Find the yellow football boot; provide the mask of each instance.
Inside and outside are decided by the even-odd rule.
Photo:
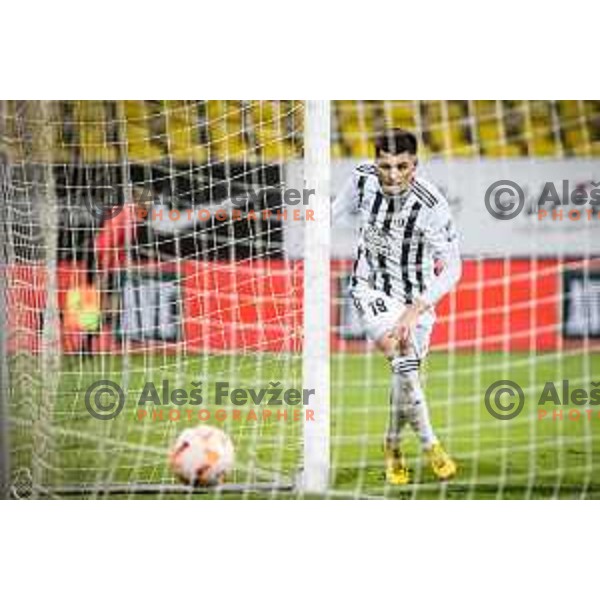
[[[386,449],[385,453],[386,475],[386,481],[392,485],[405,485],[409,483],[410,479],[409,471],[407,467],[403,456],[399,450]]]
[[[450,457],[439,442],[435,442],[430,449],[426,451],[426,455],[430,463],[432,470],[438,479],[444,481],[450,479],[456,475],[457,469],[456,464]]]

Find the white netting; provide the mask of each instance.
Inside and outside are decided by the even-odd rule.
[[[270,418],[249,398],[245,405],[215,404],[216,382],[226,382],[228,389],[301,388],[302,263],[288,259],[282,248],[285,223],[296,216],[283,201],[283,168],[287,160],[303,156],[303,104],[293,101],[84,101],[78,102],[4,102],[2,107],[4,210],[3,230],[7,280],[9,390],[12,480],[16,494],[58,495],[85,489],[98,496],[113,489],[129,495],[142,490],[163,494],[156,486],[176,484],[167,462],[168,449],[181,429],[207,423],[223,428],[233,439],[238,459],[227,484],[245,492],[259,485],[271,491],[290,484],[300,464],[302,420],[294,420],[294,405],[272,406]],[[98,380],[111,380],[125,391],[125,407],[116,419],[92,419],[85,403],[86,390]],[[73,289],[81,297],[87,284],[100,291],[102,322],[100,330],[82,335],[70,306]],[[163,385],[187,391],[202,389],[202,405],[163,404]],[[154,382],[161,404],[137,403],[147,382]],[[54,300],[61,314],[45,315]]]
[[[597,207],[566,205],[553,217],[550,204],[537,205],[545,182],[555,182],[558,196],[564,199],[563,182],[590,195],[600,182],[600,103],[591,101],[337,101],[334,112],[332,193],[336,194],[355,165],[374,156],[373,140],[377,132],[397,126],[415,132],[420,144],[420,174],[437,185],[448,198],[461,240],[465,271],[457,290],[440,304],[431,353],[425,372],[425,390],[436,432],[459,465],[455,484],[440,485],[434,478],[414,436],[406,433],[405,453],[413,473],[413,484],[401,491],[384,483],[382,442],[388,414],[389,369],[385,360],[365,341],[347,296],[340,291],[335,316],[332,381],[332,400],[334,409],[333,466],[336,486],[355,496],[424,497],[533,497],[598,495],[600,471],[594,457],[600,447],[599,414],[596,406],[538,404],[546,382],[554,382],[561,399],[563,380],[569,380],[570,390],[581,387],[590,395],[600,367],[598,356],[600,307],[598,262],[600,231]],[[485,207],[486,190],[497,180],[512,180],[522,187],[525,199],[524,211],[513,220],[495,220]],[[487,389],[498,380],[513,380],[524,390],[524,412],[509,421],[493,418],[483,402]],[[351,268],[355,239],[352,226],[334,228],[334,268],[340,278],[336,289],[343,290]],[[578,221],[567,216],[569,208],[587,208]],[[505,395],[499,399],[506,404],[515,399]]]
[[[190,391],[199,380],[212,397],[215,382],[257,390],[278,383],[281,388],[302,388],[304,296],[304,227],[282,200],[281,189],[303,187],[304,104],[291,101],[227,101],[7,102],[1,104],[2,240],[7,330],[4,357],[10,379],[2,388],[9,403],[11,483],[14,494],[49,496],[86,490],[98,498],[111,491],[130,496],[144,490],[162,497],[178,489],[167,462],[167,450],[181,429],[205,422],[183,415],[171,422],[166,404],[139,419],[137,402],[146,382],[153,381],[161,398],[163,380]],[[555,182],[560,200],[578,189],[590,194],[600,181],[600,107],[597,101],[338,101],[331,104],[331,192],[334,196],[356,163],[373,158],[373,136],[391,126],[414,130],[420,143],[421,173],[446,193],[461,238],[465,270],[458,289],[440,305],[430,356],[425,369],[425,390],[436,432],[459,464],[457,481],[442,485],[434,480],[414,438],[404,447],[415,482],[402,489],[385,484],[382,443],[388,412],[389,367],[367,342],[344,291],[354,256],[353,228],[335,226],[332,231],[331,430],[331,497],[500,497],[597,496],[600,474],[597,463],[599,416],[595,405],[539,405],[545,383],[554,381],[562,399],[562,380],[591,392],[600,372],[597,352],[600,329],[598,212],[591,201],[578,221],[569,217],[565,203],[562,215],[541,215],[538,201],[544,182]],[[288,410],[288,420],[247,421],[252,405],[226,405],[227,418],[216,423],[213,398],[199,407],[214,410],[208,421],[231,434],[238,457],[228,488],[245,496],[258,489],[267,495],[286,494],[303,460],[303,423]],[[103,332],[82,340],[71,334],[65,309],[69,290],[89,273],[103,292]],[[103,421],[91,417],[83,399],[90,384],[101,379],[113,380],[126,391],[126,406],[117,419]],[[511,180],[522,186],[526,206],[515,220],[496,221],[485,208],[486,190],[498,180]],[[526,402],[521,414],[507,422],[493,418],[483,402],[486,390],[498,380],[512,380],[522,387]],[[152,215],[122,236],[96,217],[102,207],[135,201]],[[242,218],[219,218],[217,207],[239,199]],[[272,211],[248,219],[250,209]],[[276,213],[287,208],[287,219]]]

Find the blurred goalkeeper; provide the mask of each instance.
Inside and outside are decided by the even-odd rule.
[[[413,134],[405,130],[395,129],[379,135],[375,142],[376,162],[359,165],[333,204],[332,215],[334,222],[349,213],[358,213],[361,225],[350,286],[350,293],[367,334],[388,359],[391,371],[390,413],[385,439],[386,480],[392,485],[409,484],[410,475],[401,448],[402,431],[408,423],[419,437],[424,452],[436,477],[443,481],[456,475],[456,465],[443,448],[433,430],[419,374],[420,365],[427,354],[435,316],[435,304],[456,285],[461,275],[461,262],[457,239],[447,201],[433,185],[417,176],[417,140]]]
[[[131,251],[137,243],[139,230],[151,209],[151,192],[140,186],[132,188],[132,202],[125,203],[122,210],[114,217],[105,218],[98,231],[95,242],[95,255],[98,268],[98,286],[102,293],[102,310],[104,321],[108,324],[115,324],[120,312],[121,292],[121,273],[127,268],[128,244]]]

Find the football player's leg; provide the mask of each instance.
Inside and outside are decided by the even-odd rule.
[[[407,374],[408,384],[408,393],[410,397],[410,413],[409,421],[412,428],[418,436],[424,451],[428,451],[438,441],[432,426],[429,411],[420,379],[419,372],[419,367],[418,365]]]
[[[437,441],[431,422],[427,405],[421,384],[419,374],[420,360],[413,354],[396,356],[390,362],[392,370],[392,388],[398,390],[395,399],[405,423],[408,422],[418,436],[424,450],[429,450]]]
[[[388,424],[385,436],[385,441],[386,456],[399,454],[401,442],[401,432],[410,419],[410,408],[405,379],[399,370],[397,360],[400,356],[398,343],[393,333],[393,327],[402,314],[403,306],[389,298],[382,298],[379,302],[385,302],[386,310],[378,315],[376,322],[370,324],[370,333],[378,348],[386,357],[390,365],[391,376],[390,387]]]
[[[405,484],[409,482],[409,472],[401,450],[401,435],[402,431],[409,419],[409,413],[407,409],[406,402],[407,397],[402,387],[402,383],[399,378],[392,375],[392,378],[389,401],[389,410],[388,423],[384,443],[384,447],[386,467],[386,479],[391,483],[397,485]]]
[[[401,451],[402,431],[411,418],[411,397],[405,374],[405,368],[409,359],[401,355],[401,350],[393,332],[393,327],[400,317],[403,307],[392,305],[393,309],[385,324],[379,330],[386,330],[378,337],[376,342],[378,347],[389,360],[391,375],[388,424],[385,437],[386,478],[391,484],[400,485],[409,483],[409,472],[403,455]]]
[[[444,449],[434,433],[430,418],[428,407],[418,372],[411,375],[412,385],[412,407],[410,419],[411,425],[419,437],[424,451],[434,473],[439,479],[444,480],[451,478],[456,474],[456,465]],[[425,314],[418,323],[414,332],[412,346],[416,355],[420,358],[426,357],[429,347],[429,342],[433,325],[434,319]]]
[[[420,320],[408,343],[399,344],[392,330],[378,341],[378,345],[388,358],[392,367],[393,389],[398,390],[395,400],[406,419],[419,438],[423,449],[436,476],[440,479],[448,479],[456,473],[456,465],[443,449],[436,436],[432,426],[429,412],[419,373],[421,360],[428,353],[429,341],[434,320],[432,316],[424,315]]]
[[[406,396],[400,379],[392,374],[389,399],[389,411],[387,427],[385,437],[385,449],[391,451],[399,451],[401,444],[401,434],[403,429],[409,420],[409,413],[405,401]]]
[[[379,347],[387,355],[392,371],[392,389],[396,391],[396,400],[402,413],[420,439],[423,449],[428,451],[437,441],[433,429],[419,374],[420,360],[427,352],[431,326],[426,319],[424,323],[420,323],[409,342],[401,344],[395,337],[393,330],[386,334],[378,343]]]
[[[429,348],[429,342],[433,324],[433,318],[428,315],[422,315],[419,320],[409,342],[402,349],[403,353],[407,360],[404,372],[406,381],[407,393],[410,397],[409,420],[411,426],[420,440],[423,450],[428,451],[437,441],[432,425],[428,408],[421,382],[420,373],[421,360],[426,356]]]
[[[386,357],[389,363],[391,376],[390,389],[389,415],[385,441],[386,451],[398,451],[401,443],[401,433],[406,424],[410,422],[411,414],[411,401],[410,390],[407,385],[409,380],[405,375],[405,353],[394,334],[393,328],[389,328],[376,340],[376,344],[379,349]],[[400,318],[402,307],[390,322],[392,326]]]
[[[390,363],[396,354],[397,344],[387,333],[393,330],[394,324],[400,316],[403,307],[383,293],[370,290],[356,290],[353,295],[354,302],[368,337],[376,343],[378,347],[387,356]],[[408,423],[409,417],[406,404],[406,395],[403,389],[403,381],[395,375],[392,368],[389,402],[389,410],[388,423],[384,440],[384,445],[387,481],[394,485],[401,485],[409,482],[409,473],[400,450],[402,428]]]

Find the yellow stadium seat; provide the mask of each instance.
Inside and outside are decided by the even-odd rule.
[[[246,144],[241,142],[234,137],[228,137],[218,142],[211,144],[208,154],[210,158],[210,162],[221,161],[236,161],[243,162],[255,159],[255,155],[249,153]]]
[[[79,140],[79,147],[83,161],[87,163],[104,162],[112,163],[118,160],[117,148],[114,142],[109,141],[108,124],[108,118],[104,101],[76,101],[74,108],[74,114]]]
[[[505,158],[518,157],[524,155],[524,151],[521,147],[514,144],[503,144],[499,145],[489,146],[483,148],[483,155],[487,157],[494,158]]]
[[[587,141],[587,136],[584,129],[580,126],[574,126],[564,131],[564,135],[566,143],[566,147],[570,149],[586,145]]]
[[[478,128],[480,141],[485,145],[487,144],[492,145],[497,145],[501,144],[502,135],[500,130],[499,123],[496,121],[486,123],[480,123]]]
[[[123,101],[123,111],[125,115],[125,130],[127,137],[127,148],[129,159],[133,162],[156,162],[162,160],[164,155],[163,151],[160,146],[156,143],[156,138],[153,134],[151,126],[151,118],[148,107],[145,101],[133,100],[135,101]]]
[[[586,100],[588,101],[583,101],[583,105],[585,114],[589,117],[594,117],[600,115],[600,101],[596,100]]]
[[[435,129],[429,131],[427,138],[429,143],[434,151],[439,151],[444,147],[445,143],[445,133],[443,129],[437,126]]]
[[[569,155],[585,157],[600,155],[600,140],[596,140],[592,139],[592,133],[590,130],[579,125],[566,130],[564,134],[566,150]]]
[[[426,108],[426,126],[430,130],[429,139],[432,146],[432,150],[441,152],[445,155],[453,155],[459,151],[466,155],[470,153],[466,130],[468,119],[467,108],[465,103],[461,101],[430,101],[425,104]]]
[[[367,159],[373,156],[374,152],[374,147],[372,143],[363,136],[360,136],[356,138],[351,140],[347,140],[346,142],[350,150],[350,156],[354,158],[361,159]]]
[[[406,120],[414,120],[414,107],[412,102],[408,101],[383,101],[383,107],[384,113],[388,116]]]
[[[92,163],[119,161],[123,133],[127,138],[128,159],[133,162],[160,162],[169,159],[202,164],[208,160],[280,161],[298,156],[302,140],[304,105],[299,101],[229,101],[72,101],[56,102],[52,108],[56,116],[52,124],[53,160],[58,163],[77,159]],[[600,141],[600,101],[542,100],[409,101],[405,100],[369,101],[343,101],[333,102],[332,128],[332,155],[337,158],[348,156],[360,159],[372,156],[373,136],[380,130],[392,127],[402,127],[417,132],[421,141],[421,152],[448,157],[491,156],[598,156]],[[24,150],[18,102],[4,101],[4,144],[14,161],[22,158]]]
[[[251,105],[252,107],[252,116],[254,124],[258,124],[271,126],[279,120],[279,112],[277,109],[276,102],[270,101],[253,101]]]
[[[448,129],[442,128],[438,128],[430,132],[429,140],[434,152],[439,153],[445,157],[451,157],[456,156],[467,157],[476,155],[476,150],[466,137],[464,129],[456,126],[452,126]]]
[[[383,129],[403,129],[411,131],[414,131],[415,127],[415,121],[412,119],[405,119],[394,117],[384,119],[382,125]]]
[[[475,146],[466,142],[460,144],[453,144],[449,152],[451,156],[463,158],[472,158],[476,156],[477,152]]]
[[[449,101],[445,103],[448,117],[452,122],[459,121],[466,118],[468,114],[466,102],[462,101]]]
[[[289,103],[282,101],[253,101],[251,104],[251,113],[253,126],[258,129],[263,129],[279,131],[279,136],[288,135],[288,129],[286,120],[290,113]]]
[[[530,156],[535,156],[546,157],[559,155],[560,146],[557,146],[552,129],[552,122],[548,119],[541,121],[538,116],[538,121],[533,123],[532,127],[526,126],[523,133],[525,141],[527,145],[527,151]]]
[[[364,125],[373,125],[376,106],[380,104],[373,101],[342,101],[339,105],[337,115],[340,122],[344,122],[348,121],[362,124],[364,133]]]
[[[482,154],[491,157],[510,157],[519,156],[524,153],[524,149],[518,144],[510,142],[503,134],[498,121],[495,120],[487,123],[480,123],[478,128],[479,140],[481,146]]]
[[[231,133],[219,133],[214,136],[210,144],[210,153],[211,161],[219,160],[220,161],[226,161],[230,160],[237,161],[244,161],[251,160],[255,157],[249,151],[244,139],[238,131]]]
[[[596,156],[599,154],[594,153],[594,149],[592,144],[583,144],[585,145],[578,146],[570,149],[569,155],[577,157],[581,157],[584,158],[592,156]]]
[[[360,120],[359,107],[359,101],[337,101],[335,105],[338,120],[342,123],[349,121],[357,122]]]
[[[376,103],[372,101],[336,101],[334,104],[336,119],[339,129],[338,136],[343,148],[347,148],[349,156],[357,158],[365,158],[372,155],[368,152],[372,146],[368,138],[373,135],[375,128],[375,121]]]
[[[346,136],[361,135],[366,135],[367,133],[361,125],[359,121],[349,120],[343,120],[339,122],[340,131]]]
[[[531,156],[549,157],[558,155],[558,149],[554,141],[549,138],[543,137],[541,138],[534,138],[529,141],[528,146],[528,151]]]
[[[69,103],[65,101],[55,102],[55,115],[56,121],[54,124],[54,132],[53,137],[55,142],[55,146],[53,154],[53,161],[60,163],[67,163],[73,158],[74,140],[68,138],[70,133],[65,113],[67,107]]]
[[[416,122],[413,105],[404,101],[385,101],[383,104],[384,124],[386,128],[402,128],[412,130],[415,128]]]
[[[205,104],[211,160],[229,160],[244,161],[256,159],[255,155],[249,151],[244,134],[243,115],[244,107],[240,101],[222,101],[207,101]]]
[[[278,162],[292,158],[295,154],[294,146],[285,139],[280,137],[261,136],[258,140],[257,152],[259,157],[266,162]]]
[[[253,131],[257,144],[257,155],[268,162],[275,162],[292,158],[298,154],[293,138],[294,134],[298,132],[302,122],[301,109],[303,108],[300,103],[292,101],[251,101],[251,110]]]
[[[441,101],[427,101],[424,103],[426,118],[429,124],[437,124],[443,120],[443,110]]]
[[[478,117],[490,117],[497,116],[499,111],[498,110],[497,102],[494,100],[473,100],[473,105],[475,112]]]
[[[169,151],[174,161],[187,161],[201,163],[207,159],[207,148],[199,143],[199,123],[196,103],[184,101],[164,101],[164,110]]]
[[[562,100],[558,101],[558,105],[559,115],[564,118],[575,118],[582,114],[582,110],[580,107],[579,101],[575,100]]]
[[[537,100],[533,101],[529,101],[529,112],[533,123],[538,123],[547,124],[551,123],[552,119],[552,112],[551,103],[548,101],[542,101]]]
[[[457,123],[453,123],[449,125],[448,130],[449,137],[452,141],[459,142],[467,140],[465,128],[461,124]]]

